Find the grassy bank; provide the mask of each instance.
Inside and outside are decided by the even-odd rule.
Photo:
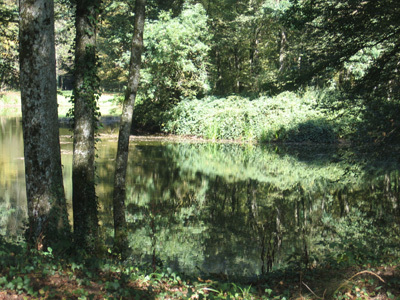
[[[397,261],[384,264],[371,264],[364,266],[349,266],[337,264],[326,264],[320,267],[296,268],[272,272],[252,279],[240,279],[230,278],[224,274],[204,275],[193,277],[178,274],[168,269],[153,268],[145,265],[135,265],[134,261],[120,262],[110,254],[101,258],[71,256],[66,258],[65,254],[54,254],[50,248],[46,251],[26,250],[23,245],[9,244],[2,240],[0,244],[0,299],[7,299],[372,299],[400,299],[400,272]]]
[[[290,92],[285,92],[274,97],[261,96],[255,99],[237,96],[232,96],[223,98],[209,97],[198,100],[184,100],[164,115],[163,131],[180,135],[193,135],[211,139],[236,139],[249,141],[272,142],[276,141],[297,142],[335,143],[348,132],[348,124],[354,121],[348,116],[342,117],[338,120],[337,115],[342,112],[333,112],[323,108],[320,104],[321,98],[318,93],[311,91],[300,95]]]
[[[200,99],[185,99],[166,111],[166,106],[161,103],[146,102],[138,99],[135,109],[133,123],[138,132],[154,132],[161,131],[166,133],[184,136],[192,136],[214,140],[236,140],[254,142],[335,143],[354,134],[360,122],[356,113],[350,108],[332,109],[332,105],[337,99],[329,99],[320,92],[314,91],[309,91],[301,94],[290,92],[285,92],[273,97],[262,96],[255,98],[237,96],[219,97],[210,96]],[[21,116],[19,92],[8,92],[0,96],[0,116]],[[121,111],[121,95],[104,93],[99,100],[100,113],[104,116],[119,116]],[[70,101],[71,92],[65,91],[58,94],[59,116],[64,118],[71,107]]]
[[[21,116],[21,104],[20,93],[17,91],[8,91],[0,95],[0,116],[7,116],[12,117]],[[121,111],[121,107],[113,101],[115,94],[105,93],[101,95],[99,101],[100,113],[105,116],[112,115],[120,115]],[[71,96],[71,91],[64,91],[57,94],[58,107],[58,111],[59,117],[65,117],[72,105],[69,101]]]
[[[133,120],[133,128],[138,132],[157,133],[162,132],[175,135],[196,137],[213,140],[231,140],[253,142],[318,143],[336,143],[342,140],[350,140],[363,143],[378,143],[397,144],[400,139],[400,131],[393,115],[399,108],[396,103],[382,103],[376,107],[367,107],[360,104],[360,99],[354,100],[344,99],[340,93],[327,90],[309,90],[301,93],[285,92],[275,96],[261,96],[254,98],[235,95],[224,97],[207,96],[201,99],[184,99],[173,106],[167,103],[147,101],[139,98],[135,105]],[[102,116],[120,116],[123,97],[119,94],[102,93],[98,104]],[[21,116],[19,91],[0,94],[0,116]],[[63,92],[58,94],[59,116],[64,118],[71,107],[70,98],[71,92]]]

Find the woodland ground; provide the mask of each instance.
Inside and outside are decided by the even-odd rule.
[[[12,253],[8,253],[10,261],[19,261],[26,260],[24,264],[14,265],[5,263],[6,258],[3,251],[2,260],[0,299],[400,299],[400,270],[397,264],[370,266],[353,266],[349,267],[329,266],[272,272],[249,281],[229,278],[221,274],[194,278],[167,272],[157,269],[153,272],[140,270],[140,268],[118,263],[107,258],[87,261],[83,263],[57,259],[47,252],[37,253],[28,260],[26,255]]]

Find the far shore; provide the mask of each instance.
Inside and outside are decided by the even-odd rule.
[[[20,91],[6,91],[4,92],[0,92],[0,116],[13,117],[17,117],[22,115],[21,110],[21,106]],[[121,106],[116,103],[114,99],[117,94],[111,93],[105,93],[101,95],[99,101],[100,113],[104,116],[119,116],[121,112]],[[72,107],[72,105],[69,101],[71,92],[67,91],[57,95],[58,109],[58,114],[61,119],[66,116],[68,112]]]

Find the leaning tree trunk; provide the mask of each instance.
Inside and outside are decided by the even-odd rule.
[[[134,33],[132,38],[131,53],[128,82],[124,100],[120,126],[118,142],[118,147],[116,161],[116,167],[114,181],[114,192],[113,199],[114,219],[115,241],[115,251],[122,254],[127,247],[126,221],[125,216],[126,179],[126,172],[129,148],[129,140],[132,123],[133,110],[140,77],[141,56],[143,47],[143,35],[145,19],[145,10],[146,0],[136,0],[135,5],[135,12]]]
[[[20,77],[24,150],[26,187],[28,208],[29,227],[27,233],[28,242],[35,245],[39,249],[49,246],[53,247],[61,242],[65,242],[68,237],[69,229],[63,182],[60,151],[56,85],[56,72],[54,26],[54,5],[53,0],[20,0]]]
[[[74,131],[73,154],[73,203],[74,235],[76,244],[80,246],[83,250],[91,251],[95,250],[98,240],[98,210],[97,198],[95,192],[95,130],[97,118],[97,95],[99,84],[99,80],[97,76],[96,38],[95,34],[96,30],[96,18],[100,1],[96,0],[78,0],[76,3],[76,25],[75,72],[75,78],[73,99],[74,105]]]

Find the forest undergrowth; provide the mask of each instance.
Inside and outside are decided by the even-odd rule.
[[[104,255],[97,257],[79,254],[71,255],[64,253],[54,253],[50,247],[45,251],[27,250],[24,244],[11,244],[2,239],[0,246],[0,299],[400,299],[400,279],[399,260],[392,258],[385,263],[377,263],[382,260],[378,257],[376,262],[364,265],[352,265],[332,262],[317,266],[300,266],[274,271],[252,278],[235,278],[222,274],[205,274],[195,277],[177,273],[167,268],[162,268],[149,265],[138,265],[132,260],[122,261],[109,251]]]

